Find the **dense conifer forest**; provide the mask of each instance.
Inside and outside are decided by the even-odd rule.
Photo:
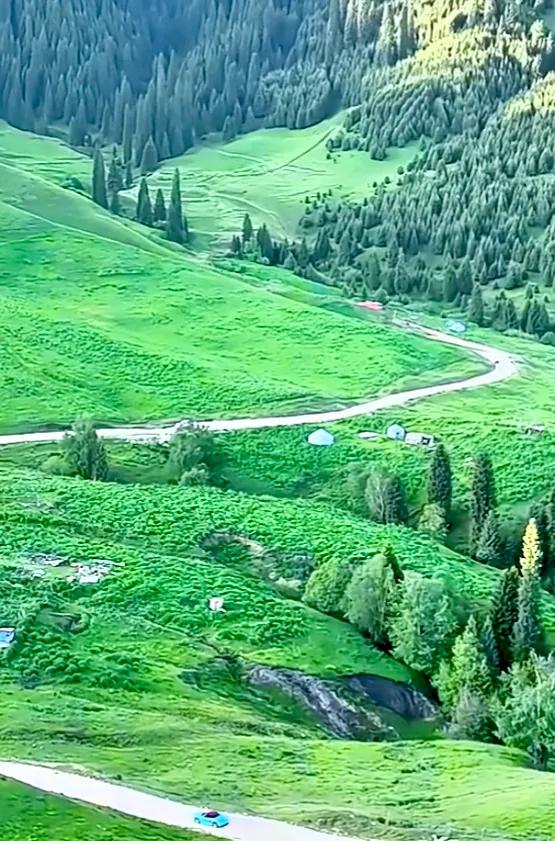
[[[193,144],[194,138],[221,131],[226,139],[262,125],[298,128],[317,122],[344,104],[359,102],[363,74],[372,61],[382,11],[373,4],[322,0],[153,0],[105,0],[93,3],[83,0],[10,0],[0,8],[0,114],[17,127],[44,132],[60,124],[68,126],[70,143],[79,147],[97,137],[123,145],[125,162],[133,158],[139,164],[150,140],[156,151],[151,163],[182,152]]]

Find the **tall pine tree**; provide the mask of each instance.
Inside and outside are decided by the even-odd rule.
[[[513,662],[512,641],[513,629],[518,617],[518,596],[520,576],[516,567],[512,567],[503,571],[494,597],[491,616],[491,623],[494,631],[499,657],[500,666],[503,671],[508,670]]]
[[[449,456],[443,444],[438,444],[434,451],[430,465],[428,474],[427,489],[428,502],[432,504],[436,503],[442,507],[445,516],[446,522],[450,521],[452,498],[452,474]]]
[[[171,196],[167,214],[167,218],[166,231],[168,240],[182,245],[186,240],[186,227],[183,214],[181,194],[179,169],[176,168],[174,173],[172,187]]]
[[[494,509],[496,504],[495,489],[493,471],[491,460],[487,453],[482,452],[475,458],[471,492],[471,521],[470,554],[475,557],[486,518],[490,510]]]
[[[137,211],[136,215],[137,221],[144,225],[152,226],[153,222],[153,215],[147,180],[143,175],[140,182],[137,205]]]
[[[94,152],[93,159],[92,190],[92,198],[95,203],[105,208],[108,208],[108,202],[106,184],[106,175],[104,161],[100,148],[96,147]]]

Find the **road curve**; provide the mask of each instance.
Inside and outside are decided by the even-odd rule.
[[[0,761],[0,775],[31,786],[39,790],[97,806],[107,808],[127,815],[178,828],[191,830],[220,838],[236,841],[321,841],[358,841],[358,839],[334,835],[270,819],[227,813],[230,818],[230,825],[223,829],[204,830],[194,824],[194,814],[201,807],[180,803],[171,799],[145,793],[139,790],[74,773],[62,771],[46,766],[8,761]]]
[[[198,421],[203,427],[215,432],[220,432],[293,426],[307,424],[324,424],[372,414],[380,410],[401,406],[429,397],[491,385],[509,378],[518,373],[518,365],[515,357],[506,351],[429,328],[421,327],[410,322],[396,320],[395,325],[437,341],[462,348],[485,360],[492,367],[486,373],[461,380],[422,387],[390,394],[342,409],[322,412],[270,417],[206,420]],[[96,430],[103,439],[140,443],[167,443],[180,427],[180,423],[166,426],[124,426]],[[42,432],[5,435],[0,436],[0,446],[23,444],[51,443],[61,441],[65,435],[64,431],[55,430]]]

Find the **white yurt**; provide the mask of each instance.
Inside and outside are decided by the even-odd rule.
[[[335,439],[333,435],[324,429],[321,428],[311,433],[308,437],[308,443],[314,446],[328,447],[335,443]]]

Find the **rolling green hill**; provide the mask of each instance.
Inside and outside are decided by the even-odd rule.
[[[483,830],[495,841],[552,841],[553,782],[551,776],[526,769],[518,752],[470,743],[408,741],[396,743],[367,744],[330,739],[311,715],[286,698],[253,690],[240,675],[245,663],[301,669],[328,678],[360,672],[411,681],[411,672],[375,650],[349,626],[292,602],[258,577],[247,552],[221,554],[207,548],[204,539],[216,529],[241,532],[287,559],[296,550],[312,550],[319,564],[336,552],[345,557],[373,552],[388,536],[406,567],[450,577],[459,591],[480,602],[489,594],[495,574],[405,530],[384,529],[312,503],[270,501],[218,491],[129,487],[67,479],[42,479],[33,473],[1,472],[0,591],[3,624],[18,623],[21,645],[0,672],[3,703],[0,712],[0,751],[3,756],[72,763],[104,775],[195,802],[211,801],[217,805],[395,841],[412,841],[448,830],[463,841],[480,841]],[[102,584],[80,586],[67,580],[73,565],[95,559],[113,564]],[[0,800],[21,832],[25,790],[2,784]],[[205,604],[214,592],[226,597],[226,614],[210,617]],[[40,828],[51,826],[41,814],[45,798],[36,796],[27,808]],[[126,820],[103,816],[110,826],[125,834]],[[48,802],[48,820],[58,820],[60,805]],[[57,558],[60,566],[45,566],[44,558]],[[546,615],[551,624],[554,610],[550,601]],[[41,578],[33,573],[40,568],[48,570]]]
[[[57,142],[23,135],[19,161],[10,129],[0,132],[0,158],[3,175],[0,193],[0,248],[5,257],[0,272],[0,333],[4,361],[2,429],[29,428],[66,422],[83,412],[108,423],[188,416],[203,417],[292,411],[303,406],[336,405],[386,390],[425,374],[427,380],[447,376],[461,358],[463,371],[470,365],[456,350],[431,344],[380,325],[374,325],[273,294],[256,281],[249,283],[168,248],[139,226],[116,219],[85,198],[56,184],[69,159],[71,172],[75,158]]]

